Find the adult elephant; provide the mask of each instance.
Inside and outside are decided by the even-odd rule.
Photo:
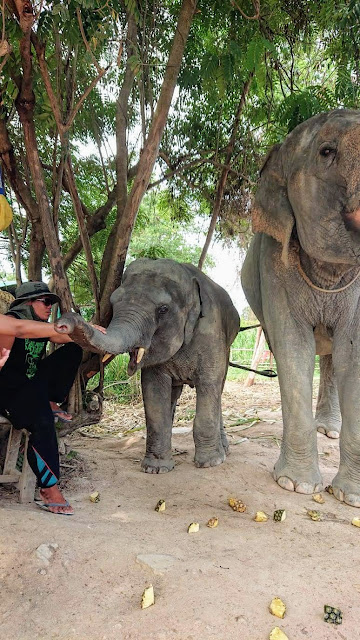
[[[124,275],[122,284],[112,295],[113,317],[105,335],[95,331],[76,314],[64,314],[59,321],[59,331],[68,333],[79,344],[94,351],[116,354],[130,352],[128,372],[131,376],[141,367],[141,380],[147,430],[146,454],[141,467],[148,473],[160,473],[173,470],[174,464],[171,454],[171,431],[176,404],[185,383],[196,388],[196,413],[194,422],[195,464],[199,467],[215,466],[223,462],[228,450],[228,444],[222,421],[221,406],[221,396],[228,366],[230,347],[239,329],[239,316],[228,295],[223,289],[191,264],[181,264],[169,259],[140,259],[131,263]]]
[[[312,412],[312,385],[317,341],[321,355],[321,383],[317,414],[319,428],[335,438],[338,434],[337,386],[342,420],[340,439],[340,466],[332,484],[335,497],[353,506],[360,507],[360,233],[360,112],[343,109],[317,115],[295,128],[282,143],[272,149],[263,166],[253,209],[253,227],[255,234],[242,271],[242,282],[248,301],[262,325],[277,362],[282,404],[284,431],[280,456],[275,466],[274,476],[279,485],[286,489],[308,494],[321,489],[322,481],[318,465],[316,427]]]

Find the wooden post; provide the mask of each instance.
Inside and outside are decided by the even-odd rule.
[[[257,328],[257,334],[255,343],[251,365],[251,368],[256,369],[261,359],[264,350],[265,342],[265,337],[261,327]],[[249,387],[254,384],[255,374],[254,372],[250,372],[245,382],[244,386]]]

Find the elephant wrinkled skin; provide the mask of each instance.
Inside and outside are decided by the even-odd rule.
[[[343,109],[317,115],[295,128],[280,145],[274,147],[264,163],[253,209],[253,227],[255,234],[242,271],[242,282],[249,303],[262,325],[277,362],[282,404],[284,431],[280,456],[275,466],[274,477],[281,487],[303,493],[318,491],[323,485],[318,465],[316,427],[331,437],[338,437],[340,431],[339,406],[341,411],[340,466],[332,484],[335,497],[355,507],[360,507],[360,226],[360,111]],[[321,380],[315,421],[312,412],[312,384],[316,351],[320,354]]]
[[[195,386],[197,398],[193,433],[195,444],[195,464],[199,467],[214,466],[223,462],[228,450],[228,444],[222,421],[221,406],[221,396],[228,366],[230,347],[239,329],[239,316],[227,293],[199,270],[190,264],[182,264],[166,259],[139,259],[130,264],[125,273],[122,284],[112,295],[113,317],[105,335],[93,330],[77,314],[64,314],[58,321],[59,331],[68,333],[81,345],[94,351],[116,354],[130,352],[128,371],[130,375],[141,368],[141,380],[147,430],[146,454],[142,464],[144,471],[150,473],[160,473],[173,470],[174,464],[171,454],[171,435],[174,412],[184,384]]]

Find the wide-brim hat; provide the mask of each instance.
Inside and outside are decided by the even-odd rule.
[[[22,303],[42,297],[46,296],[46,297],[51,299],[52,304],[60,303],[60,298],[55,294],[50,291],[47,285],[43,282],[30,281],[20,285],[15,292],[15,300],[10,304],[10,309]]]

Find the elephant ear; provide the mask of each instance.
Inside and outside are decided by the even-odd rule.
[[[199,319],[207,315],[208,309],[211,303],[208,295],[205,290],[200,278],[194,276],[192,280],[193,290],[193,303],[189,311],[185,325],[184,332],[184,344],[189,344],[192,338],[195,327]],[[195,270],[195,266],[191,268]],[[186,266],[192,266],[191,264]]]
[[[283,165],[281,149],[282,145],[278,144],[271,149],[266,158],[260,172],[260,181],[256,194],[252,214],[252,226],[254,232],[262,232],[271,236],[283,245],[282,259],[286,265],[288,262],[288,249],[291,235],[295,220],[292,208],[287,195],[287,188]]]

